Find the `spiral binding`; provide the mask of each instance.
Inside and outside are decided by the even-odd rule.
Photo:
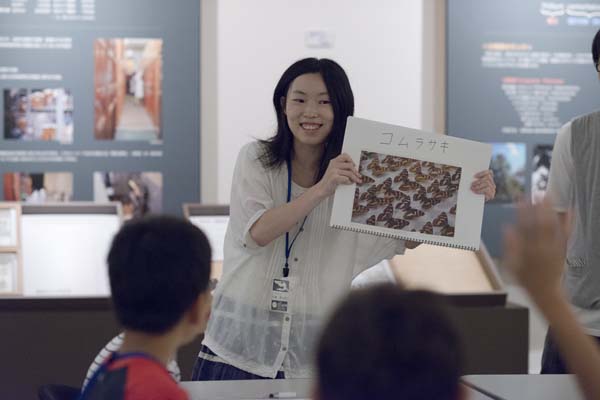
[[[394,239],[411,240],[415,240],[415,238],[408,237],[393,233],[386,233],[377,231],[373,231],[368,229],[364,229],[348,226],[334,224],[330,226],[334,227],[332,228],[347,230],[357,232],[359,233],[372,234],[383,237]],[[426,244],[449,247],[454,248],[465,250],[476,251],[477,248],[470,246],[466,246],[457,244],[445,243],[434,241],[428,240],[416,239],[416,241]]]

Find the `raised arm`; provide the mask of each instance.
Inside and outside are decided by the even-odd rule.
[[[325,174],[321,180],[296,199],[281,206],[275,207],[268,210],[256,221],[250,229],[250,234],[253,240],[260,246],[265,246],[286,232],[290,230],[306,216],[322,201],[333,194],[338,185],[343,184],[360,183],[360,176],[353,161],[349,155],[345,154],[341,155],[331,160]]]
[[[550,324],[560,352],[570,371],[574,373],[584,394],[587,399],[600,399],[600,352],[595,342],[585,334],[571,310],[560,286],[560,280],[564,263],[566,240],[565,229],[562,227],[556,212],[546,203],[538,206],[520,206],[517,224],[507,229],[504,236],[506,264],[530,295]]]

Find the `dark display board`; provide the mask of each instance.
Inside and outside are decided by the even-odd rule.
[[[181,203],[199,201],[200,186],[199,147],[199,24],[200,2],[196,0],[179,0],[175,2],[150,0],[0,0],[0,176],[3,200],[32,202],[99,201],[122,201],[125,216],[138,216],[150,212],[181,213]]]
[[[513,220],[515,215],[514,203],[522,198],[536,201],[543,197],[556,133],[562,125],[577,116],[600,108],[600,87],[591,56],[591,43],[596,32],[600,27],[600,1],[568,1],[558,2],[523,0],[447,0],[447,132],[452,135],[494,144],[491,167],[494,171],[498,190],[496,199],[486,206],[483,227],[483,238],[493,256],[501,254],[501,226]]]

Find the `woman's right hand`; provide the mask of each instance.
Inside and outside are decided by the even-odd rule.
[[[354,183],[361,184],[361,176],[358,171],[355,164],[350,156],[343,152],[342,154],[331,160],[325,173],[321,180],[316,184],[322,198],[326,198],[333,194],[338,186],[342,184],[347,185]]]

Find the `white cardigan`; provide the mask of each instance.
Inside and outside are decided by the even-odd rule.
[[[315,346],[323,320],[338,300],[349,290],[352,279],[367,268],[404,251],[404,242],[396,240],[331,228],[329,224],[333,197],[324,200],[309,214],[303,230],[296,240],[289,259],[291,279],[295,279],[297,283],[290,293],[290,311],[287,315],[269,311],[272,278],[281,277],[285,259],[285,234],[261,248],[252,239],[248,230],[268,210],[285,204],[287,199],[287,168],[285,164],[276,169],[264,169],[258,158],[262,146],[256,141],[243,147],[236,163],[232,185],[230,208],[230,219],[225,238],[223,276],[215,292],[211,317],[203,343],[226,362],[238,368],[257,375],[274,378],[280,369],[284,371],[286,378],[304,378],[312,376],[311,367]],[[292,183],[292,199],[300,196],[306,189]],[[290,241],[299,228],[298,224],[290,233]]]

